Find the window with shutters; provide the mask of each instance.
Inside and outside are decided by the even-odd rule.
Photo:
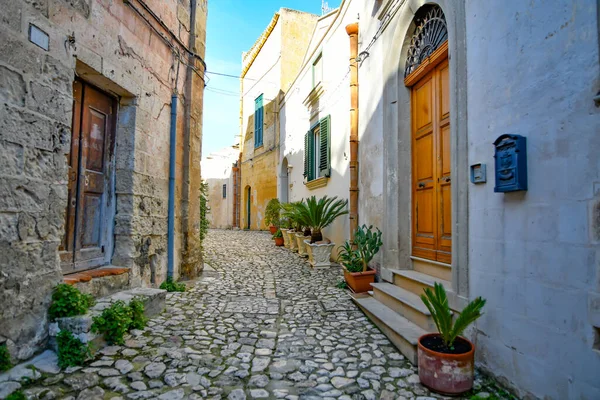
[[[331,133],[330,124],[330,116],[327,116],[314,125],[305,135],[304,158],[304,175],[308,183],[320,178],[330,177],[330,137]]]
[[[257,98],[255,99],[255,103],[254,126],[254,140],[255,148],[259,147],[263,145],[263,124],[264,118],[263,120],[264,115],[263,102],[263,96],[262,94]]]
[[[317,58],[314,62],[312,67],[313,87],[315,87],[322,82],[323,74],[322,56],[320,53]]]

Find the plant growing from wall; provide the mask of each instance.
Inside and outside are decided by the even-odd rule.
[[[97,333],[102,333],[106,341],[111,344],[124,345],[124,334],[129,331],[132,321],[133,313],[131,308],[122,301],[120,300],[112,304],[110,307],[103,310],[102,314],[93,318],[93,322],[91,328],[92,332]]]
[[[82,294],[76,287],[66,284],[58,284],[54,290],[52,296],[52,302],[49,309],[49,316],[51,320],[55,320],[57,318],[68,317],[85,314],[90,307],[94,305],[94,300],[93,296],[86,294]]]
[[[265,224],[268,226],[274,226],[279,227],[279,221],[281,208],[281,204],[277,198],[272,198],[267,204],[265,211]]]
[[[167,290],[167,292],[185,292],[186,288],[185,284],[173,281],[171,277],[168,277],[167,280],[162,283],[159,288],[165,290]]]
[[[210,208],[208,206],[208,199],[209,187],[207,182],[203,181],[200,186],[200,231],[199,236],[200,242],[203,242],[208,232],[209,226],[209,222],[206,215],[210,212]]]
[[[0,372],[6,371],[12,368],[10,357],[6,344],[1,344],[0,347]]]
[[[78,366],[82,365],[91,355],[90,349],[88,344],[82,342],[69,331],[65,330],[61,330],[57,335],[58,355],[58,364],[60,368],[64,368]]]
[[[312,196],[305,201],[299,202],[298,207],[298,211],[301,215],[302,219],[311,230],[311,243],[319,242],[323,240],[322,229],[328,226],[337,218],[348,213],[347,206],[347,200],[341,200],[336,197],[331,197],[325,196],[317,200],[316,196]]]
[[[450,352],[454,350],[454,344],[457,337],[462,334],[468,326],[482,315],[481,311],[487,300],[478,297],[468,304],[458,316],[453,324],[452,314],[444,286],[436,281],[433,291],[429,288],[424,289],[424,294],[421,295],[421,299],[430,312],[438,330],[440,336],[446,349],[441,349]]]

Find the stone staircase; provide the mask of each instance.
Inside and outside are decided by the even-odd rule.
[[[90,294],[96,298],[100,298],[108,296],[115,293],[129,289],[129,269],[120,267],[110,266],[111,265],[89,270],[66,275],[63,279],[65,283],[72,285],[78,289],[83,293]]]
[[[435,282],[441,283],[447,291],[451,290],[451,269],[448,265],[431,261],[419,259],[413,259],[413,270],[392,270],[393,276],[393,283],[381,282],[372,284],[373,291],[366,295],[354,295],[354,301],[394,344],[413,364],[417,364],[417,343],[420,336],[426,333],[435,331],[436,327],[429,311],[420,298],[425,287],[433,288]]]

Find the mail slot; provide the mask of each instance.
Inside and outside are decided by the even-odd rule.
[[[495,151],[495,183],[494,192],[507,192],[527,190],[528,186],[527,177],[527,161],[526,138],[520,135],[503,134],[494,141]]]

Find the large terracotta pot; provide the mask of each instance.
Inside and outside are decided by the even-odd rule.
[[[362,293],[370,291],[372,289],[371,284],[375,279],[376,271],[371,269],[370,269],[365,272],[349,272],[343,265],[344,277],[346,282],[351,289],[356,293]]]
[[[276,233],[278,228],[275,226],[271,226],[273,225],[269,226],[269,230],[271,234],[275,234]]]
[[[296,233],[295,235],[297,243],[298,251],[299,255],[304,257],[308,256],[306,249],[306,245],[305,245],[304,241],[306,238],[302,232],[300,233]]]
[[[275,239],[274,237],[275,245],[278,246],[282,246],[284,245],[284,241],[283,237],[276,237]]]
[[[289,246],[288,248],[293,251],[296,252],[298,251],[298,247],[295,235],[296,234],[294,230],[289,230],[288,233],[289,242]]]
[[[331,267],[331,263],[330,260],[332,251],[335,245],[334,243],[320,243],[322,242],[311,244],[309,239],[304,240],[305,245],[309,258],[309,262],[314,268],[327,267]]]
[[[474,354],[475,346],[467,338],[459,337],[468,343],[471,347],[470,351],[460,354],[449,354],[437,352],[429,349],[422,345],[422,340],[428,337],[440,335],[437,333],[429,333],[421,336],[418,341],[418,361],[419,377],[422,384],[435,392],[446,395],[457,395],[468,391],[472,389],[474,376]]]

